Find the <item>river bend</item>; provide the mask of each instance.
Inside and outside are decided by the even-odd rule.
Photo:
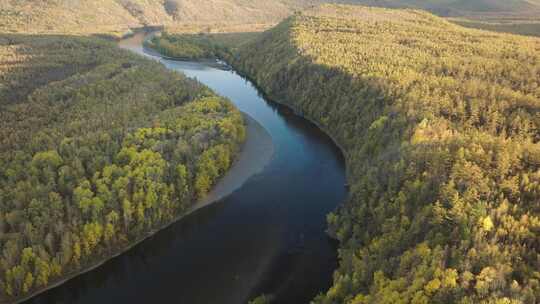
[[[296,115],[284,106],[265,100],[253,85],[233,71],[223,70],[204,63],[168,60],[144,51],[141,45],[144,36],[140,34],[120,42],[120,46],[158,60],[169,68],[195,78],[219,94],[228,98],[245,114],[248,121],[248,141],[239,161],[216,188],[215,203],[201,202],[203,206],[169,227],[98,268],[75,278],[28,301],[26,303],[113,304],[125,303],[240,304],[257,295],[264,293],[275,295],[277,304],[307,303],[320,292],[331,287],[333,269],[337,267],[337,244],[325,235],[326,215],[346,199],[345,165],[341,153],[329,137],[308,121]]]

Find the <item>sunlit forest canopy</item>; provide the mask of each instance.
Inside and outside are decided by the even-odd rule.
[[[326,5],[291,17],[230,57],[237,68],[251,77],[274,99],[287,103],[325,128],[345,150],[350,183],[350,198],[343,207],[328,216],[330,232],[340,240],[340,267],[335,273],[333,286],[317,298],[315,303],[539,303],[540,296],[540,39],[463,28],[423,11]]]
[[[111,256],[186,212],[197,200],[206,195],[217,180],[231,165],[245,136],[242,114],[228,101],[217,96],[207,88],[154,62],[117,48],[114,44],[97,39],[62,36],[3,35],[0,41],[0,302],[30,293]]]

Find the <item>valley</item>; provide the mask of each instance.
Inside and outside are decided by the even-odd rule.
[[[249,76],[273,98],[283,101],[318,123],[333,136],[344,149],[347,159],[351,188],[350,199],[328,218],[331,233],[340,241],[340,267],[334,276],[334,286],[314,303],[506,303],[534,303],[538,301],[539,205],[539,185],[540,39],[466,29],[424,12],[327,5],[292,17],[240,49],[234,57],[233,66]]]
[[[132,33],[132,29],[153,26],[164,27],[173,33],[224,32],[259,32],[272,27],[291,14],[325,3],[334,3],[395,8],[407,8],[427,10],[437,15],[448,18],[464,26],[520,34],[540,36],[540,3],[535,0],[433,0],[426,1],[410,0],[284,0],[274,1],[252,0],[109,0],[92,1],[72,0],[48,0],[44,1],[26,0],[0,0],[0,29],[5,32],[16,33],[39,33],[95,35],[116,38]]]
[[[190,303],[312,303],[316,304],[421,303],[537,303],[540,299],[540,37],[540,3],[535,0],[460,0],[308,1],[178,0],[22,1],[0,0],[0,251],[0,303],[137,303],[182,301]]]

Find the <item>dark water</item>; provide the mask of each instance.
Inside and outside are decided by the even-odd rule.
[[[282,107],[264,100],[253,86],[234,72],[221,70],[199,63],[176,62],[161,59],[166,66],[196,78],[220,94],[229,98],[243,111],[260,123],[271,135],[275,148],[273,159],[260,174],[253,176],[238,190],[223,200],[195,212],[119,257],[92,271],[32,299],[27,303],[131,303],[177,303],[188,304],[209,303],[240,304],[261,293],[274,294],[278,303],[305,303],[330,286],[333,271],[337,266],[336,244],[325,235],[325,216],[345,199],[345,169],[341,153],[328,137],[312,124]],[[121,42],[122,46],[142,53],[140,46],[141,36]]]

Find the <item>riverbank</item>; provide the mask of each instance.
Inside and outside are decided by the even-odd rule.
[[[246,165],[250,172],[257,175],[245,182],[235,182],[238,188],[227,186],[228,192],[219,191],[220,185],[216,186],[205,202],[199,202],[190,209],[193,214],[164,230],[102,266],[32,299],[27,303],[60,303],[87,304],[112,302],[143,304],[151,302],[166,303],[180,299],[187,303],[210,303],[233,304],[244,303],[260,294],[273,294],[280,304],[307,303],[322,290],[327,290],[332,281],[332,274],[337,265],[336,245],[326,235],[326,215],[346,199],[346,195],[343,159],[338,149],[320,129],[300,117],[287,108],[263,99],[263,95],[248,81],[235,72],[210,67],[203,63],[172,61],[153,56],[144,51],[141,44],[145,35],[141,34],[120,43],[122,47],[158,60],[169,69],[178,71],[203,83],[220,95],[230,99],[239,110],[256,120],[271,139],[273,155],[264,157],[271,161],[257,174],[258,165]],[[263,145],[255,145],[256,160],[270,150]],[[211,204],[216,195],[226,197],[218,204]],[[246,161],[239,159],[231,168],[231,172]],[[222,185],[229,184],[224,177]],[[248,136],[256,133],[248,130]]]
[[[251,82],[256,89],[261,92],[264,98],[269,101],[279,105],[285,107],[290,110],[296,115],[308,121],[314,125],[327,135],[332,141],[334,145],[338,147],[343,156],[345,162],[346,176],[349,177],[348,162],[348,156],[347,151],[327,127],[323,125],[314,119],[306,115],[296,107],[293,105],[280,100],[268,94],[264,88],[260,87],[256,80],[251,77],[248,73],[242,70],[240,66],[232,61],[230,61],[226,58],[222,58],[227,64],[231,66],[234,71],[240,76]]]
[[[292,104],[270,95],[257,82],[248,72],[243,70],[240,65],[236,63],[233,59],[234,58],[233,54],[227,54],[227,56],[221,55],[215,60],[204,60],[189,59],[191,60],[195,60],[216,68],[220,68],[225,67],[234,70],[237,74],[251,83],[258,91],[262,93],[263,98],[274,103],[287,108],[294,112],[294,114],[308,121],[324,132],[333,142],[333,144],[337,146],[343,155],[345,160],[346,176],[349,177],[349,167],[347,151],[332,133],[330,129],[314,119],[306,115],[299,109]],[[160,56],[165,59],[182,61],[187,60],[182,58],[169,57],[162,54],[157,50],[149,46],[142,44],[144,45],[143,50],[153,56]],[[216,60],[224,62],[224,64],[216,63]],[[145,40],[150,38],[147,37]]]
[[[248,115],[244,113],[244,118],[246,125],[247,134],[245,143],[235,162],[224,177],[214,186],[212,191],[189,210],[191,212],[204,207],[210,204],[221,200],[238,189],[251,177],[261,172],[264,168],[271,160],[274,153],[274,147],[271,136],[268,133],[258,122]]]
[[[200,209],[212,204],[218,202],[242,186],[247,180],[261,171],[271,160],[274,152],[274,148],[271,137],[265,129],[256,121],[247,114],[243,113],[246,126],[246,139],[235,161],[231,167],[227,172],[212,189],[212,191],[203,199],[199,201],[191,207],[184,213],[180,215],[170,222],[157,229],[152,230],[127,246],[98,262],[87,265],[84,269],[73,272],[68,274],[56,282],[23,297],[11,299],[0,299],[0,304],[19,304],[51,289],[55,288],[76,277],[91,271],[105,264],[111,260],[120,256],[141,243],[151,238],[160,231],[172,225]]]
[[[345,164],[345,174],[347,181],[343,186],[348,189],[351,183],[350,178],[350,162],[347,150],[338,140],[331,130],[326,126],[311,117],[306,115],[297,107],[293,103],[283,100],[271,95],[251,76],[249,72],[243,70],[240,64],[235,61],[234,53],[219,53],[216,60],[200,60],[192,59],[207,64],[211,61],[214,63],[214,67],[220,68],[219,64],[215,63],[218,60],[224,62],[224,66],[234,70],[236,74],[250,82],[262,95],[264,99],[288,109],[298,116],[308,121],[314,125],[327,135],[338,148],[343,156]],[[160,56],[165,59],[182,61],[186,59],[181,58],[169,57],[162,54],[156,49],[142,42],[144,52],[153,56]],[[327,235],[334,240],[338,240],[333,230],[329,229],[327,231]],[[155,35],[150,35],[143,40],[145,41],[150,39]],[[348,195],[344,202],[348,200],[349,196]]]

